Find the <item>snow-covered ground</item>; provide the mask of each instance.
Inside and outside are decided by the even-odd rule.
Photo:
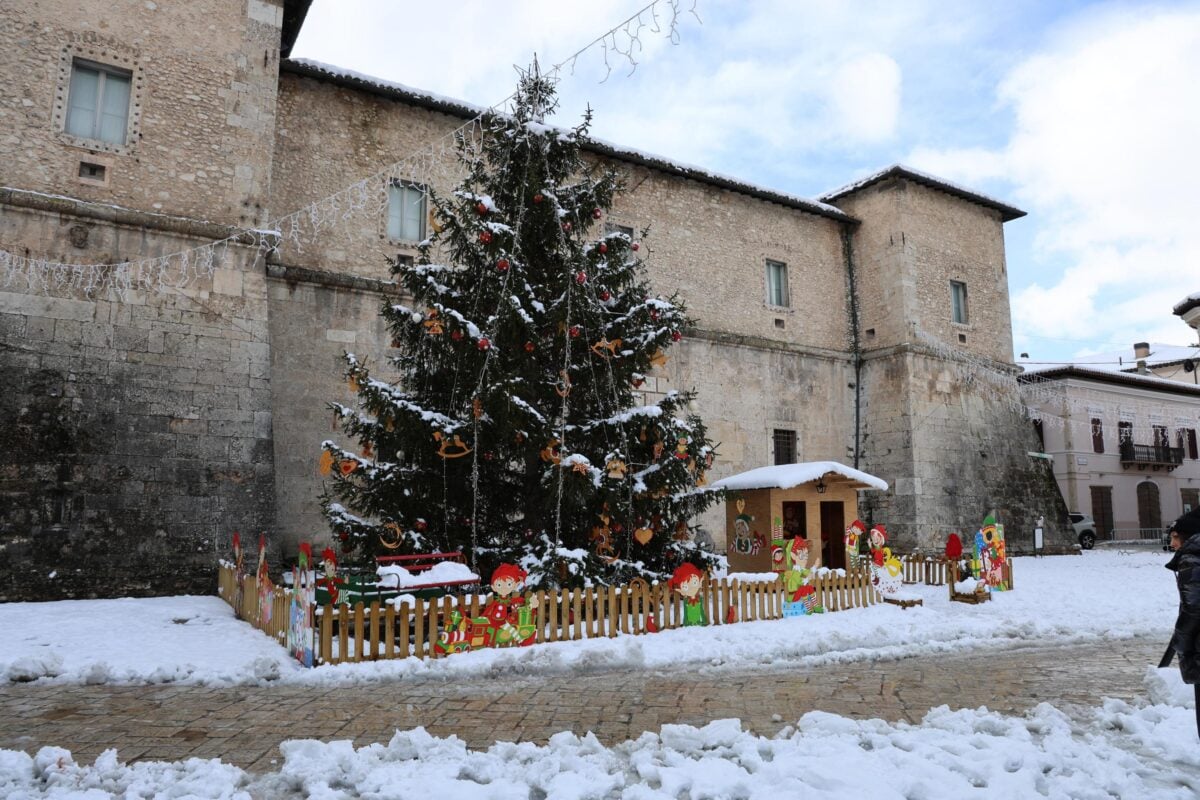
[[[882,798],[1045,797],[1195,798],[1200,792],[1200,742],[1196,733],[1191,688],[1181,684],[1176,670],[1147,669],[1145,703],[1109,700],[1083,717],[1068,717],[1047,704],[1020,718],[988,711],[933,708],[919,726],[811,712],[773,739],[742,731],[737,720],[717,721],[701,729],[674,725],[608,749],[589,736],[562,733],[545,745],[499,743],[484,751],[469,751],[457,739],[437,739],[420,730],[398,732],[390,743],[354,749],[349,742],[290,741],[283,745],[284,763],[277,773],[254,777],[219,761],[122,764],[112,750],[92,765],[75,765],[67,752],[47,747],[35,756],[0,750],[0,797],[129,795],[389,797],[438,795],[448,797],[878,797]],[[945,587],[915,587],[926,606],[905,611],[887,605],[804,618],[463,654],[432,662],[406,660],[302,670],[264,636],[236,620],[217,598],[191,597],[0,605],[0,629],[6,633],[0,671],[9,681],[252,684],[279,682],[332,686],[373,681],[466,678],[510,671],[549,674],[610,667],[744,669],[762,665],[829,663],[1006,646],[1017,640],[1037,643],[1107,641],[1147,634],[1168,640],[1177,600],[1164,553],[1091,552],[1082,556],[1015,560],[1015,589],[979,606],[948,603]]]

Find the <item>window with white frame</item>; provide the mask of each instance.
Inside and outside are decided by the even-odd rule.
[[[391,240],[422,241],[425,237],[426,207],[426,193],[424,187],[414,183],[397,181],[389,187],[387,234]]]
[[[790,307],[789,299],[787,265],[780,261],[766,260],[766,269],[767,305],[782,307]]]
[[[80,138],[94,140],[116,145],[125,145],[127,141],[131,80],[131,72],[79,59],[75,59],[72,66],[67,102],[67,111],[64,129],[66,133]]]
[[[950,281],[952,308],[952,319],[954,323],[961,324],[968,324],[969,318],[968,312],[967,291],[967,287],[964,282],[956,281]]]

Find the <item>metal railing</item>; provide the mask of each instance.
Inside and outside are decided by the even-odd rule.
[[[1122,464],[1147,465],[1157,467],[1165,466],[1171,469],[1182,464],[1185,450],[1181,447],[1172,447],[1164,445],[1153,445],[1135,444],[1128,441],[1120,442],[1119,451]]]
[[[1118,528],[1106,533],[1097,531],[1097,544],[1113,546],[1127,545],[1154,545],[1165,544],[1167,536],[1164,528]]]

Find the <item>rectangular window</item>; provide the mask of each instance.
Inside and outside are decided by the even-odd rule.
[[[417,184],[404,182],[395,182],[389,188],[388,219],[388,237],[393,240],[422,241],[425,237],[426,205],[425,188]]]
[[[767,301],[768,305],[780,307],[790,307],[789,297],[787,265],[781,262],[766,260]]]
[[[73,63],[68,95],[65,130],[69,135],[120,145],[126,144],[131,80],[131,72],[77,60]]]
[[[1103,428],[1101,419],[1097,418],[1091,418],[1091,428],[1093,448],[1093,452],[1099,454],[1104,453]]]
[[[1165,448],[1169,447],[1169,441],[1167,429],[1166,425],[1153,425],[1153,443],[1156,448]]]
[[[950,281],[952,306],[952,319],[954,323],[963,324],[968,324],[968,320],[967,287],[965,283],[957,281]]]
[[[1118,423],[1118,433],[1119,445],[1123,445],[1128,443],[1132,443],[1132,422],[1123,420]]]
[[[1193,460],[1200,459],[1200,450],[1198,447],[1197,433],[1196,429],[1186,429],[1186,436],[1188,453],[1188,457]]]
[[[1092,507],[1092,514],[1097,534],[1105,536],[1111,533],[1113,516],[1112,497],[1112,487],[1100,486],[1091,486],[1090,490]]]
[[[775,429],[773,433],[774,453],[775,465],[796,463],[796,432],[792,430]]]
[[[1181,500],[1183,513],[1187,513],[1195,509],[1200,506],[1200,489],[1192,488],[1181,488]]]
[[[1044,453],[1045,451],[1044,427],[1043,420],[1039,418],[1032,419],[1032,421],[1038,442],[1038,451]]]

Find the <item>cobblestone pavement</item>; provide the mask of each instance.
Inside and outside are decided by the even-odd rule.
[[[703,724],[718,718],[739,717],[747,729],[769,736],[813,709],[860,718],[919,721],[930,708],[946,703],[953,708],[986,706],[997,711],[1020,714],[1045,700],[1068,712],[1073,705],[1096,706],[1101,696],[1131,700],[1142,694],[1144,669],[1162,655],[1163,642],[1139,639],[1086,645],[1017,647],[1007,650],[813,667],[781,665],[742,671],[723,668],[693,672],[651,672],[623,669],[572,676],[492,678],[471,682],[396,682],[341,688],[280,686],[225,688],[194,686],[66,686],[8,685],[0,689],[0,748],[34,751],[47,744],[69,748],[80,763],[91,762],[104,750],[115,746],[122,761],[217,757],[258,773],[278,768],[280,742],[290,738],[353,739],[356,745],[388,741],[395,730],[423,726],[437,736],[457,735],[472,747],[484,747],[498,740],[544,741],[561,730],[592,731],[608,745],[672,723]]]

